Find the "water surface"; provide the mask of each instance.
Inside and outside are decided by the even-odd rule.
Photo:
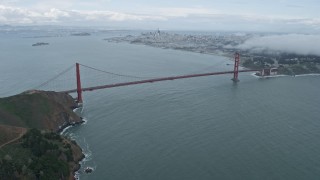
[[[82,167],[91,166],[95,168],[92,174],[80,173],[80,179],[138,179],[162,179],[194,179],[303,179],[318,179],[320,175],[320,130],[319,92],[320,84],[320,76],[288,77],[257,79],[249,73],[242,73],[238,84],[231,83],[231,75],[214,76],[163,82],[116,88],[84,93],[84,107],[82,115],[87,120],[86,124],[69,129],[66,134],[77,140],[87,155]],[[228,58],[187,52],[153,48],[139,45],[107,43],[103,38],[118,35],[114,33],[98,33],[88,37],[73,37],[69,36],[40,38],[24,38],[21,33],[1,36],[0,96],[12,95],[36,86],[55,75],[76,62],[118,73],[153,77],[201,72],[228,70],[233,68],[225,64],[230,63]],[[114,77],[104,79],[102,74],[98,80],[92,80],[93,72],[83,70],[82,78],[84,86],[103,81],[115,82]],[[49,42],[51,45],[34,48],[30,45],[38,41]],[[69,79],[74,79],[72,72]],[[66,85],[75,86],[71,82]]]

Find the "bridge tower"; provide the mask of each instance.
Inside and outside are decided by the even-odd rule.
[[[237,51],[235,54],[234,70],[234,75],[232,79],[234,82],[238,82],[239,81],[238,77],[239,69],[240,59],[240,55]]]
[[[78,104],[82,104],[83,103],[82,96],[82,89],[81,85],[80,72],[80,67],[79,63],[76,63],[76,71],[77,87],[77,100]]]

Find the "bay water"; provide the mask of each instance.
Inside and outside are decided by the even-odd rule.
[[[178,180],[245,179],[320,179],[320,119],[319,102],[320,76],[291,76],[263,79],[256,78],[249,73],[240,73],[240,82],[236,84],[231,81],[232,75],[211,76],[115,88],[84,93],[84,105],[80,113],[87,122],[82,125],[70,128],[64,134],[76,140],[83,149],[86,157],[82,163],[82,168],[79,172],[80,179],[145,180],[155,179],[164,180]],[[92,36],[68,36],[66,32],[59,33],[46,31],[41,33],[54,36],[38,36],[40,32],[30,31],[1,32],[0,49],[0,97],[13,95],[35,87],[56,75],[76,62],[115,73],[149,77],[159,77],[203,72],[232,70],[232,58],[165,49],[159,49],[146,46],[123,43],[110,43],[102,39],[131,32],[92,32]],[[92,76],[89,72],[81,77],[85,86],[93,82]],[[91,174],[84,174],[83,169],[88,166],[95,168]],[[37,42],[47,42],[51,45],[35,47],[30,46]],[[106,78],[106,82],[115,80]],[[76,82],[70,82],[71,87]]]

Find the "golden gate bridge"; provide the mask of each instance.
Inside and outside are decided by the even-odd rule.
[[[165,81],[190,78],[199,77],[218,75],[229,74],[234,74],[232,79],[235,83],[239,81],[238,75],[242,72],[255,72],[260,70],[256,70],[251,69],[247,70],[239,70],[240,58],[240,54],[235,52],[234,62],[234,66],[233,70],[227,71],[216,72],[200,73],[189,74],[183,75],[163,77],[157,77],[149,78],[137,76],[126,75],[114,73],[102,70],[85,65],[84,64],[76,63],[75,68],[76,66],[76,87],[72,89],[72,88],[64,90],[60,90],[57,92],[68,93],[77,93],[77,102],[81,104],[83,101],[82,96],[82,92],[88,91],[92,91],[102,89],[112,88],[117,87],[134,85],[141,84],[158,82]],[[81,76],[80,71],[80,67],[86,68],[103,73],[110,74],[115,76],[124,77],[128,77],[138,79],[140,80],[133,80],[125,82],[117,82],[106,84],[96,86],[82,87]],[[47,81],[34,89],[40,89],[56,79],[67,72],[74,68],[74,65],[73,65]]]

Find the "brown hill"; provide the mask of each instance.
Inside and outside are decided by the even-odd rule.
[[[26,128],[10,126],[2,125],[0,125],[0,148],[9,143],[13,142],[17,140],[24,135],[27,131],[27,129]]]

